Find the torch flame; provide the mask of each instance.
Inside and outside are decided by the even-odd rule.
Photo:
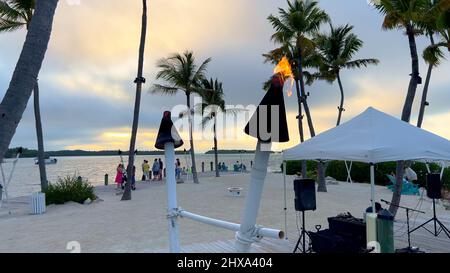
[[[291,79],[290,87],[288,89],[287,93],[288,97],[291,97],[293,93],[292,91],[294,83],[294,80],[295,78],[290,64],[289,61],[285,55],[277,65],[274,70],[274,74],[280,74],[283,78],[283,80],[287,80],[285,79],[289,78]]]

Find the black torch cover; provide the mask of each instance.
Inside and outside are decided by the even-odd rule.
[[[171,119],[171,112],[167,111],[163,113],[163,116],[155,145],[156,148],[160,150],[164,150],[164,144],[170,142],[174,143],[174,147],[177,148],[182,146],[183,145],[183,141],[175,127],[174,128],[173,123]]]
[[[288,130],[285,105],[283,91],[284,81],[281,75],[277,74],[272,77],[270,89],[269,89],[245,128],[245,132],[246,134],[256,138],[260,141],[265,143],[274,142],[284,143],[289,141],[289,134]]]

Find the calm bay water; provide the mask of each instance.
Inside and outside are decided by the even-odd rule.
[[[58,177],[62,177],[75,174],[87,178],[90,183],[94,185],[103,185],[105,173],[109,175],[109,183],[112,184],[114,180],[117,166],[120,162],[119,156],[96,156],[94,157],[57,157],[58,163],[54,165],[47,165],[47,173],[48,179],[51,183],[57,181]],[[9,196],[12,197],[24,196],[40,190],[39,173],[38,166],[34,164],[34,159],[29,158],[19,159],[9,188]],[[232,154],[230,155],[219,155],[219,162],[224,162],[232,171],[233,165],[236,161],[243,162],[250,171],[250,162],[254,160],[254,155],[250,154]],[[201,169],[201,163],[205,161],[205,171],[210,171],[210,162],[214,162],[214,155],[208,155],[200,154],[196,156],[197,168],[200,173]],[[272,154],[270,158],[268,172],[276,172],[280,170],[280,166],[282,161],[281,154]],[[142,176],[141,165],[144,159],[149,160],[151,164],[157,156],[140,156],[136,156],[136,164],[137,172],[136,176],[138,179]],[[5,175],[8,179],[12,166],[12,159],[7,159],[3,167]],[[183,167],[190,166],[190,156],[178,155],[175,158],[179,158]],[[127,163],[127,157],[124,157],[124,162]],[[164,162],[164,156],[160,156]]]

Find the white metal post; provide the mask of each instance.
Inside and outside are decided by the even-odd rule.
[[[255,160],[251,174],[251,179],[247,197],[245,209],[241,224],[240,230],[236,234],[236,251],[240,253],[245,253],[250,251],[250,248],[255,239],[256,230],[255,226],[263,190],[264,182],[267,172],[268,161],[270,154],[269,147],[263,147],[268,149],[262,150],[262,145],[264,145],[260,140],[258,142],[255,154]]]
[[[168,217],[169,227],[170,249],[170,253],[180,253],[178,224],[177,220],[178,214],[176,187],[175,166],[174,154],[175,155],[174,143],[168,142],[164,144],[166,164],[166,176],[168,196]]]

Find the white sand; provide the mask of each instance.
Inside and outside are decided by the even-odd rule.
[[[163,182],[138,182],[138,190],[133,192],[133,201],[120,202],[120,196],[115,195],[114,186],[98,187],[97,193],[104,201],[90,205],[68,204],[60,206],[49,206],[45,215],[35,216],[28,215],[27,205],[15,202],[8,204],[7,208],[0,208],[0,252],[69,252],[66,248],[68,241],[80,241],[82,252],[149,252],[168,249],[168,238],[166,214],[166,188]],[[218,178],[202,178],[199,186],[189,182],[178,186],[178,205],[186,210],[207,216],[239,223],[246,197],[230,197],[227,192],[227,187],[242,187],[246,189],[249,182],[249,175],[240,174]],[[328,185],[329,193],[318,193],[318,211],[307,213],[308,228],[313,231],[316,224],[321,224],[326,227],[327,217],[348,211],[358,217],[362,217],[362,213],[369,205],[370,187],[366,184],[350,184],[341,182],[337,185]],[[267,227],[284,230],[284,195],[283,178],[281,174],[268,174],[258,223]],[[234,238],[234,233],[185,219],[180,219],[180,239],[182,245],[214,241]],[[292,178],[287,179],[288,222],[288,234],[296,234],[297,230],[295,212],[293,206]],[[377,187],[377,201],[381,198],[390,200],[392,193],[384,187]],[[416,196],[404,196],[401,204],[414,207],[420,198]],[[439,207],[439,213],[449,217],[450,213]],[[430,204],[427,200],[421,209],[430,210]],[[399,217],[404,219],[404,212],[399,210]]]

